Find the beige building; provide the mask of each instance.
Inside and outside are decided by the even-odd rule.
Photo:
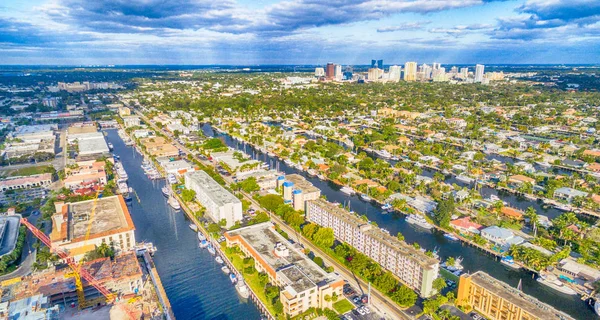
[[[283,198],[286,203],[291,203],[295,211],[296,210],[305,210],[305,205],[306,201],[319,199],[321,194],[321,190],[308,181],[303,176],[296,174],[290,174],[288,175],[278,177],[277,182],[277,187],[283,190]]]
[[[306,219],[323,227],[332,228],[336,239],[346,243],[372,259],[386,269],[390,271],[405,284],[416,291],[421,297],[429,297],[437,292],[433,288],[433,282],[439,275],[439,261],[426,255],[422,252],[405,243],[358,218],[352,215],[345,210],[322,199],[307,201]]]
[[[310,308],[332,308],[336,296],[343,299],[343,279],[333,273],[328,273],[295,247],[275,230],[271,221],[247,227],[226,232],[225,236],[228,247],[238,246],[245,256],[254,258],[256,270],[268,274],[269,282],[280,287],[280,297],[285,313],[291,317],[297,316]]]
[[[457,299],[457,304],[470,307],[483,315],[488,319],[497,320],[571,320],[573,318],[562,312],[555,309],[551,306],[541,302],[535,298],[528,295],[500,281],[481,271],[469,275],[463,274],[460,278]]]
[[[71,203],[55,202],[56,213],[52,217],[52,230],[50,234],[50,239],[54,245],[67,252],[76,260],[83,258],[86,253],[105,243],[112,246],[117,252],[130,251],[135,245],[134,225],[125,202],[121,195]],[[94,205],[96,201],[93,218],[91,214]],[[89,236],[86,240],[88,229],[89,227]]]

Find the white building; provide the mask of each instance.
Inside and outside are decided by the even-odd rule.
[[[213,179],[205,171],[197,171],[193,172],[189,172],[184,175],[185,179],[185,187],[196,192],[196,199],[200,204],[206,208],[208,214],[215,223],[219,223],[222,219],[226,219],[226,227],[229,228],[234,225],[237,221],[241,221],[243,217],[242,212],[242,203],[238,198],[229,192]]]
[[[390,66],[389,71],[389,80],[392,81],[399,81],[401,77],[401,67],[396,65],[392,65],[394,66]]]
[[[139,126],[141,122],[140,123],[140,118],[137,116],[123,116],[122,119],[123,117],[124,126],[128,128],[128,127]]]
[[[429,297],[437,292],[433,288],[433,281],[439,276],[439,262],[436,258],[427,257],[424,253],[371,225],[341,208],[321,199],[307,201],[306,217],[307,221],[313,222],[321,226],[333,229],[334,235],[337,240],[346,243],[367,256],[391,272],[405,284],[416,291],[421,297]]]
[[[343,74],[342,73],[342,69],[341,65],[337,65],[336,63],[334,70],[334,77],[336,81],[341,81],[342,79]]]
[[[315,68],[315,77],[323,77],[325,76],[325,72],[324,68],[320,67],[316,67],[318,68]]]
[[[483,82],[484,78],[484,65],[478,64],[477,64],[474,78],[474,82]]]

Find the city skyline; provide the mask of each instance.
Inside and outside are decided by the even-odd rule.
[[[202,0],[182,0],[165,3],[157,1],[120,1],[36,0],[24,2],[9,0],[0,5],[0,53],[4,64],[99,65],[180,64],[207,65],[301,64],[324,65],[330,61],[346,65],[367,65],[374,57],[398,64],[408,61],[439,61],[445,64],[591,64],[599,62],[596,53],[600,47],[600,2],[589,0],[565,1],[520,0],[512,1],[477,0],[461,1],[414,0],[410,1],[341,1],[330,3],[312,0],[292,1],[230,1],[218,4]]]

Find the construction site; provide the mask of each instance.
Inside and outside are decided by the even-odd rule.
[[[36,312],[49,315],[40,319],[52,319],[51,312],[57,314],[59,319],[163,319],[163,313],[155,289],[143,258],[138,256],[133,252],[128,252],[113,258],[102,258],[87,262],[81,263],[81,272],[87,272],[97,281],[94,285],[83,279],[79,288],[74,270],[67,266],[60,268],[50,268],[32,275],[3,282],[1,289],[2,298],[0,305],[5,304],[9,305],[4,313],[0,306],[1,316],[8,317]],[[115,296],[113,302],[109,302],[105,296],[94,286],[100,285],[109,290]]]

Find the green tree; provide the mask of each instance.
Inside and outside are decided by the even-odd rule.
[[[455,213],[455,205],[453,197],[448,197],[448,199],[443,200],[439,202],[435,211],[434,212],[433,220],[440,226],[444,227],[448,227],[451,220],[451,216]]]
[[[440,277],[439,277],[435,279],[433,283],[433,288],[439,292],[441,292],[446,286],[446,282],[444,278]]]
[[[329,228],[320,228],[314,235],[313,240],[316,244],[320,246],[325,248],[329,248],[333,245],[335,238],[334,236],[333,229]]]
[[[284,203],[283,199],[280,196],[276,195],[269,194],[260,198],[259,202],[261,206],[267,210],[272,212],[276,211],[278,207]]]
[[[190,202],[194,200],[196,195],[196,193],[194,190],[184,189],[181,194],[181,198],[186,202]]]

